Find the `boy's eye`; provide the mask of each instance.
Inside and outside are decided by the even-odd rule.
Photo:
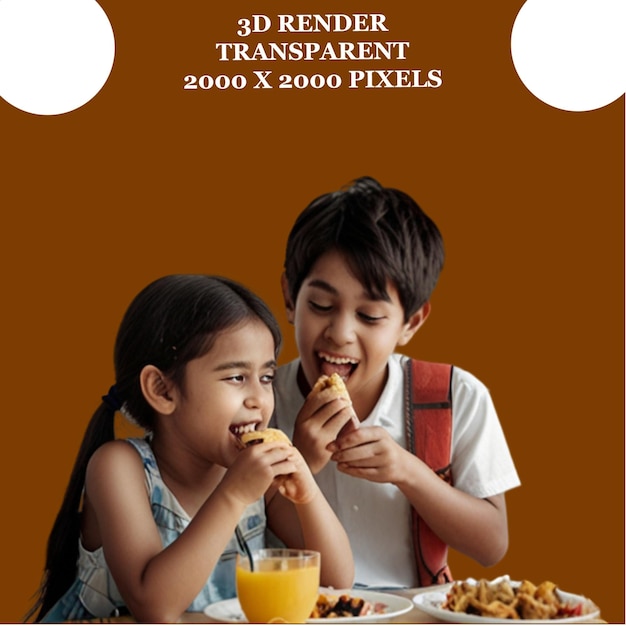
[[[374,316],[363,313],[359,313],[360,318],[366,322],[367,323],[376,323],[385,318],[385,316]]]
[[[265,384],[272,384],[275,378],[273,372],[272,374],[268,374],[261,376],[261,382]]]
[[[316,311],[323,312],[327,312],[331,310],[333,306],[329,305],[323,305],[313,301],[309,301],[309,303],[310,307]]]

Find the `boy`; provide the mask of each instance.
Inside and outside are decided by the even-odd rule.
[[[355,558],[356,585],[413,587],[441,583],[452,578],[446,563],[448,545],[487,566],[497,563],[508,549],[508,533],[504,492],[520,483],[487,388],[471,374],[455,367],[448,376],[452,404],[451,441],[448,451],[453,487],[408,448],[405,420],[407,357],[395,353],[396,347],[406,345],[430,315],[429,299],[443,264],[443,243],[436,225],[405,192],[383,187],[370,177],[357,179],[350,187],[318,197],[298,217],[288,238],[282,286],[289,323],[294,325],[299,358],[279,368],[275,381],[276,404],[274,425],[285,431],[300,450],[350,537]],[[319,376],[339,372],[352,400],[310,391]]]

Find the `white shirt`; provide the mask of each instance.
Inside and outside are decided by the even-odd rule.
[[[352,477],[337,471],[334,463],[330,462],[314,477],[346,530],[354,553],[357,584],[376,586],[417,586],[417,580],[410,523],[411,519],[410,504],[397,487],[388,483],[382,484]],[[518,486],[520,482],[489,392],[477,378],[455,366],[452,377],[452,399],[453,415],[451,457],[452,473],[455,487],[476,497],[483,498],[501,493]],[[406,449],[403,396],[404,392],[404,377],[403,364],[407,357],[394,353],[389,359],[387,383],[371,414],[360,423],[364,426],[383,426],[397,443]],[[292,437],[296,417],[304,401],[297,383],[297,374],[300,361],[297,359],[279,368],[274,382],[276,406],[273,424]]]

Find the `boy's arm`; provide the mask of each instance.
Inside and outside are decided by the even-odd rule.
[[[332,452],[331,459],[336,462],[339,470],[352,476],[378,482],[390,482],[398,487],[430,528],[449,546],[469,556],[485,566],[493,565],[503,557],[508,547],[508,527],[504,494],[483,499],[477,498],[451,486],[441,479],[422,461],[410,452],[398,445],[384,429],[379,427],[363,427],[344,435],[328,447]]]

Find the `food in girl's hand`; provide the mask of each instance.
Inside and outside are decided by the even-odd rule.
[[[243,447],[265,442],[283,441],[291,445],[291,442],[285,433],[279,429],[271,428],[267,428],[259,431],[253,431],[245,433],[241,436],[240,441]]]
[[[362,598],[351,596],[347,594],[342,594],[338,596],[325,593],[321,593],[310,616],[311,619],[329,618],[328,619],[344,617],[364,616],[378,614],[382,614],[386,611],[387,605],[383,603],[370,603]]]
[[[456,612],[476,615],[484,617],[503,619],[542,620],[555,620],[587,614],[597,607],[592,603],[583,601],[573,605],[565,603],[561,599],[556,585],[550,581],[545,581],[537,586],[526,579],[517,585],[506,578],[489,582],[485,578],[477,581],[455,581],[449,591],[441,608]]]

